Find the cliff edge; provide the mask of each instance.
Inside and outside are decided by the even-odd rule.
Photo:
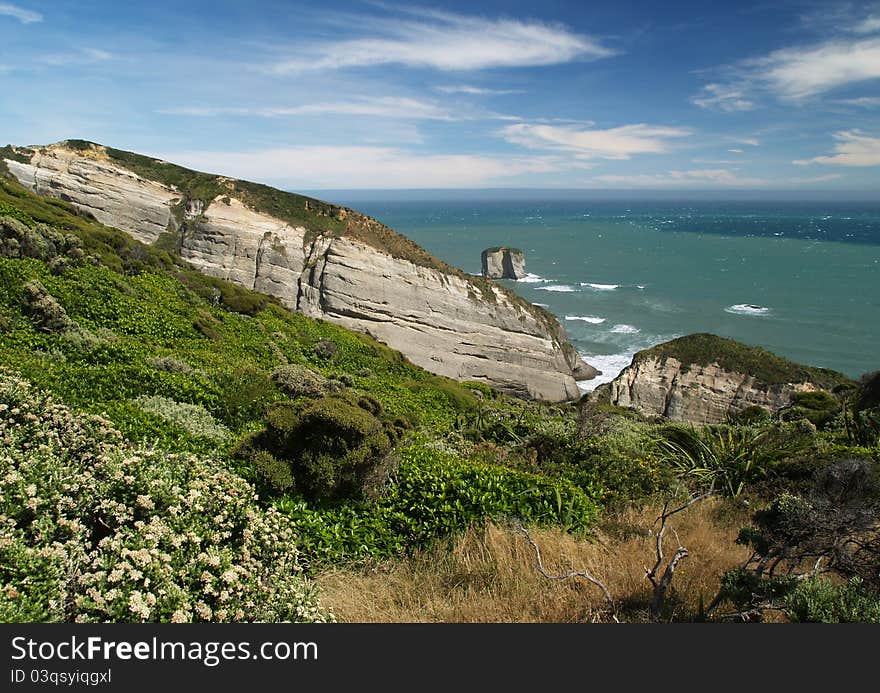
[[[471,276],[444,263],[374,219],[350,209],[254,183],[194,171],[156,159],[79,140],[70,140],[47,146],[0,148],[0,159],[11,176],[35,193],[64,200],[103,224],[123,230],[139,241],[169,249],[204,273],[277,297],[286,307],[367,333],[406,355],[414,363],[442,376],[484,382],[510,394],[552,401],[571,400],[580,395],[575,381],[595,377],[597,371],[580,359],[554,316],[489,280]]]
[[[636,354],[631,364],[608,385],[597,388],[596,397],[608,396],[611,404],[634,409],[645,415],[698,423],[719,423],[752,405],[774,411],[790,406],[795,393],[831,389],[850,380],[845,375],[830,370],[799,365],[765,350],[709,334],[695,334],[672,340]]]

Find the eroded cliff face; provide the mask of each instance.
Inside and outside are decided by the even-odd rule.
[[[623,407],[629,407],[649,416],[662,416],[670,419],[698,423],[722,423],[730,416],[751,406],[760,406],[772,411],[791,404],[794,392],[817,390],[810,382],[768,385],[749,375],[727,371],[714,364],[705,365],[683,364],[674,357],[637,359],[610,383],[610,403]]]
[[[458,379],[478,380],[518,395],[555,401],[574,399],[580,395],[575,380],[596,376],[596,371],[578,357],[554,319],[491,284],[478,286],[464,275],[445,272],[398,257],[345,234],[324,234],[251,208],[235,195],[235,186],[210,200],[189,199],[173,186],[142,177],[109,157],[100,146],[72,148],[63,144],[34,148],[29,163],[4,159],[11,174],[34,192],[62,199],[91,214],[103,224],[126,231],[141,242],[152,243],[166,232],[176,239],[181,257],[203,272],[277,297],[285,306],[368,334],[405,354],[410,360],[432,372]],[[337,210],[337,219],[353,221],[367,219],[349,210]],[[372,220],[367,220],[384,234],[395,234]]]

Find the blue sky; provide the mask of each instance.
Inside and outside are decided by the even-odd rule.
[[[41,144],[77,137],[150,154],[200,169],[302,190],[360,188],[622,188],[680,190],[880,190],[880,3],[822,2],[494,2],[395,3],[365,1],[139,2],[0,0],[0,140],[16,144]]]

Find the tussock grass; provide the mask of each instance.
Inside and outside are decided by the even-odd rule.
[[[341,621],[356,622],[587,622],[612,620],[601,590],[580,578],[563,581],[550,581],[538,573],[534,552],[522,533],[513,528],[491,523],[401,561],[382,564],[365,570],[335,569],[316,576],[323,602]],[[528,532],[541,549],[545,568],[554,575],[585,569],[605,583],[616,602],[616,617],[622,621],[646,621],[651,592],[643,569],[654,561],[654,536],[648,532],[660,509],[650,506],[639,510],[631,508],[610,519],[591,541],[554,529],[531,528]],[[739,528],[746,522],[746,512],[720,500],[707,500],[676,516],[671,524],[691,554],[677,570],[665,617],[670,620],[690,620],[699,612],[700,600],[709,603],[719,587],[722,574],[747,558],[748,550],[734,543]],[[668,551],[674,551],[674,536],[669,536]]]

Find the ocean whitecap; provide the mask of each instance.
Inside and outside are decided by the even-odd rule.
[[[728,313],[740,315],[765,316],[771,312],[770,308],[754,304],[736,304],[723,309]]]
[[[620,285],[616,284],[604,284],[594,283],[582,282],[579,284],[583,287],[588,287],[600,291],[609,291],[618,289]]]
[[[581,321],[593,324],[600,324],[604,323],[606,319],[604,318],[593,316],[576,316],[566,315],[565,319],[569,321]]]
[[[626,324],[616,324],[611,328],[610,332],[617,334],[636,334],[640,333],[640,329],[632,325]]]
[[[547,279],[533,273],[527,273],[526,276],[516,280],[520,283],[547,283],[552,281],[551,279]]]
[[[547,286],[535,287],[539,290],[554,292],[561,292],[565,293],[574,292],[577,290],[575,288],[569,285],[551,285]]]

